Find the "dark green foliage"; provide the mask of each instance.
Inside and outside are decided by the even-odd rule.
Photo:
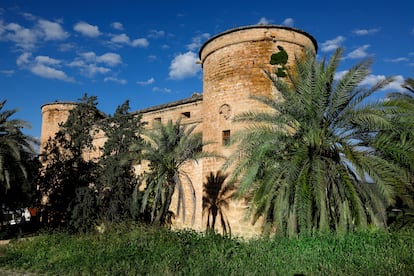
[[[183,190],[185,184],[189,188],[193,203],[193,221],[195,212],[195,193],[192,181],[186,172],[182,170],[183,165],[188,162],[215,155],[203,152],[202,148],[205,144],[202,140],[201,133],[192,133],[197,125],[185,125],[179,120],[174,123],[170,120],[166,125],[160,125],[156,128],[146,133],[148,140],[144,147],[142,159],[149,161],[149,171],[144,174],[140,183],[146,183],[145,192],[142,199],[141,212],[145,212],[150,204],[151,216],[150,221],[156,224],[163,225],[167,223],[172,197],[176,188],[178,189],[178,204],[176,213],[177,217],[182,212],[183,218],[185,217],[186,207],[183,198],[184,194]]]
[[[105,133],[107,138],[103,150],[103,154],[99,162],[101,170],[98,183],[100,218],[106,221],[120,221],[131,218],[138,212],[133,212],[132,200],[132,196],[138,180],[133,167],[136,158],[140,161],[143,141],[140,136],[143,128],[143,123],[141,123],[141,115],[129,113],[129,103],[127,100],[124,104],[118,107],[113,117],[109,117],[101,123],[102,129]],[[130,151],[131,144],[135,146],[134,152]]]
[[[85,95],[74,109],[72,109],[66,122],[62,124],[60,129],[53,139],[49,140],[44,150],[43,161],[46,165],[42,170],[39,185],[39,189],[43,196],[47,196],[48,201],[46,206],[42,209],[43,221],[50,227],[70,227],[77,231],[93,227],[97,210],[94,204],[81,200],[85,197],[89,197],[92,192],[96,189],[96,183],[98,168],[97,163],[93,160],[87,160],[83,157],[89,151],[93,151],[92,136],[96,122],[102,118],[102,114],[96,109],[96,97],[89,97]],[[89,217],[83,217],[86,213]]]
[[[287,53],[282,46],[277,46],[277,47],[279,51],[271,55],[270,64],[273,65],[277,65],[276,71],[275,72],[276,76],[281,78],[287,76],[286,71],[286,65],[288,61],[288,55]]]
[[[235,187],[231,185],[225,185],[225,181],[228,175],[221,172],[222,171],[217,171],[217,173],[210,172],[210,174],[207,178],[207,182],[205,183],[203,188],[204,192],[202,204],[203,206],[203,216],[207,216],[207,223],[206,225],[207,231],[215,231],[216,221],[218,218],[222,228],[223,235],[230,234],[231,236],[231,226],[229,222],[225,213],[225,210],[229,208],[229,203],[234,191]]]
[[[341,236],[330,234],[314,236],[303,236],[291,239],[281,237],[273,239],[267,238],[253,239],[249,241],[215,235],[203,235],[193,232],[178,231],[173,233],[162,228],[155,229],[136,226],[131,221],[111,229],[103,234],[71,235],[58,233],[49,235],[41,235],[30,240],[15,242],[1,248],[0,267],[4,269],[12,269],[25,272],[29,271],[51,275],[293,275],[297,274],[310,275],[412,275],[414,268],[414,236],[412,232],[387,233],[383,232],[358,232]]]
[[[6,103],[6,99],[0,103],[0,217],[2,218],[3,207],[13,210],[14,209],[33,206],[35,199],[35,180],[37,176],[37,171],[39,167],[39,163],[36,157],[34,146],[40,144],[37,140],[21,132],[23,128],[30,128],[30,125],[25,121],[17,119],[11,119],[17,111],[16,109],[10,110],[2,110]]]
[[[412,130],[414,112],[413,108],[403,108],[394,101],[372,100],[373,94],[391,82],[393,78],[388,78],[370,87],[360,86],[361,82],[370,74],[371,60],[365,60],[353,67],[337,81],[334,77],[344,50],[338,49],[329,61],[317,62],[312,51],[307,51],[304,56],[297,60],[287,74],[288,81],[269,75],[283,100],[255,97],[259,101],[268,106],[268,111],[251,111],[236,116],[235,121],[249,124],[247,128],[234,136],[236,142],[240,142],[238,149],[231,157],[225,166],[235,165],[231,180],[240,179],[238,194],[250,201],[250,210],[255,219],[264,216],[267,229],[285,235],[329,231],[344,232],[373,227],[383,228],[387,226],[387,207],[394,206],[399,198],[407,204],[412,205],[413,188],[404,161],[412,165],[412,157],[405,158],[404,154],[412,154],[412,141],[404,145],[404,136],[400,137],[403,124],[396,123],[401,121]],[[385,155],[385,148],[389,154],[401,152],[403,147],[410,150],[401,155],[400,161]]]

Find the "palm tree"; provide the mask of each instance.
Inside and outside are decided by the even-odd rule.
[[[17,119],[9,119],[18,111],[15,109],[2,111],[2,108],[6,105],[6,100],[0,102],[0,185],[2,194],[7,194],[7,191],[10,189],[12,184],[17,184],[22,178],[27,179],[27,172],[22,159],[22,153],[29,153],[34,155],[35,151],[32,146],[39,143],[33,138],[22,133],[21,129],[26,127],[30,129],[30,125],[25,121]]]
[[[282,98],[276,99],[256,97],[256,99],[269,107],[268,111],[247,112],[236,117],[234,121],[248,123],[248,127],[236,135],[234,142],[239,142],[238,148],[226,163],[224,168],[235,165],[230,181],[240,181],[237,196],[249,199],[252,214],[256,220],[262,215],[266,224],[272,226],[277,233],[288,235],[318,231],[348,231],[367,227],[371,225],[378,227],[386,227],[386,207],[395,203],[397,195],[411,203],[409,179],[401,166],[384,157],[372,142],[379,131],[395,131],[394,119],[406,114],[396,105],[384,105],[382,101],[373,99],[376,92],[391,82],[393,78],[387,78],[370,87],[361,86],[361,82],[368,76],[371,60],[364,60],[349,70],[341,77],[336,80],[335,75],[344,50],[338,48],[329,61],[324,60],[317,62],[312,52],[307,51],[300,58],[296,58],[285,78],[278,77],[268,73]],[[398,141],[387,139],[384,143],[390,147],[398,147]]]
[[[217,216],[219,216],[222,229],[224,234],[231,234],[231,227],[224,210],[229,208],[229,201],[233,194],[234,186],[230,185],[223,185],[227,177],[227,174],[223,174],[221,171],[217,171],[215,175],[212,171],[207,177],[207,181],[204,185],[203,208],[203,216],[207,214],[207,231],[214,231],[216,223]]]
[[[141,212],[144,212],[150,202],[152,203],[151,222],[157,224],[162,225],[166,224],[170,206],[175,189],[178,188],[178,193],[177,216],[181,210],[184,219],[185,213],[184,188],[185,182],[188,186],[193,202],[193,216],[192,221],[194,221],[195,209],[195,192],[194,187],[189,175],[182,169],[183,165],[190,161],[196,161],[202,158],[208,157],[214,155],[202,151],[202,148],[206,143],[202,141],[201,133],[192,133],[197,125],[190,125],[182,124],[180,120],[173,123],[170,119],[166,125],[160,125],[146,134],[147,142],[143,150],[142,159],[149,161],[149,171],[145,173],[140,183],[147,186],[142,199]]]

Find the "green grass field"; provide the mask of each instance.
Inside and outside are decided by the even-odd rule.
[[[218,275],[292,275],[296,274],[311,275],[414,275],[414,232],[387,233],[383,232],[365,232],[348,234],[341,236],[326,234],[312,237],[284,238],[263,238],[251,240],[243,240],[215,235],[205,235],[189,231],[169,231],[165,229],[154,229],[133,224],[117,225],[103,234],[70,235],[62,233],[44,234],[25,240],[15,240],[7,245],[0,247],[0,266],[4,269],[32,272],[50,275]]]

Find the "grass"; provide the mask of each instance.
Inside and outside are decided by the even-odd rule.
[[[94,234],[72,235],[63,233],[43,234],[28,240],[16,240],[1,248],[0,267],[7,269],[16,269],[51,275],[229,275],[292,275],[296,274],[313,275],[412,275],[414,271],[414,232],[360,232],[338,236],[331,234],[293,238],[263,238],[251,240],[242,240],[214,235],[204,235],[190,231],[169,231],[165,229],[154,229],[132,224],[117,225],[103,234]]]

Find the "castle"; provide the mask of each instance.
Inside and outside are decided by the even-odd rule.
[[[229,156],[233,149],[226,145],[231,135],[244,126],[232,122],[232,116],[250,110],[258,110],[266,107],[251,99],[250,95],[259,95],[277,97],[277,92],[268,77],[264,74],[264,70],[272,70],[269,60],[271,55],[278,51],[276,46],[282,46],[288,54],[289,58],[288,64],[306,48],[317,51],[317,44],[315,39],[310,35],[300,30],[288,27],[271,25],[254,25],[231,29],[214,36],[204,43],[199,52],[199,56],[203,71],[203,94],[194,93],[190,98],[140,110],[135,112],[142,115],[142,121],[147,122],[147,127],[151,128],[157,124],[171,120],[175,121],[180,118],[183,123],[197,125],[195,132],[202,132],[203,140],[216,142],[206,146],[204,150],[213,151],[225,156]],[[206,181],[206,176],[219,170],[223,163],[223,159],[203,159],[197,163],[186,164],[185,169],[190,175],[195,188],[196,198],[196,211],[194,224],[191,223],[191,212],[187,212],[187,216],[184,220],[178,217],[174,220],[173,225],[178,228],[191,228],[197,230],[203,230],[206,226],[206,219],[202,214],[203,185]],[[65,121],[70,111],[76,104],[68,102],[56,102],[43,105],[41,109],[42,113],[41,148],[57,132],[60,122]],[[226,212],[233,234],[243,236],[250,236],[260,233],[260,223],[253,225],[246,219],[246,203],[242,200],[233,200]],[[98,146],[102,146],[105,141],[104,135],[98,135],[93,142]],[[186,197],[188,207],[193,205],[191,198]]]

